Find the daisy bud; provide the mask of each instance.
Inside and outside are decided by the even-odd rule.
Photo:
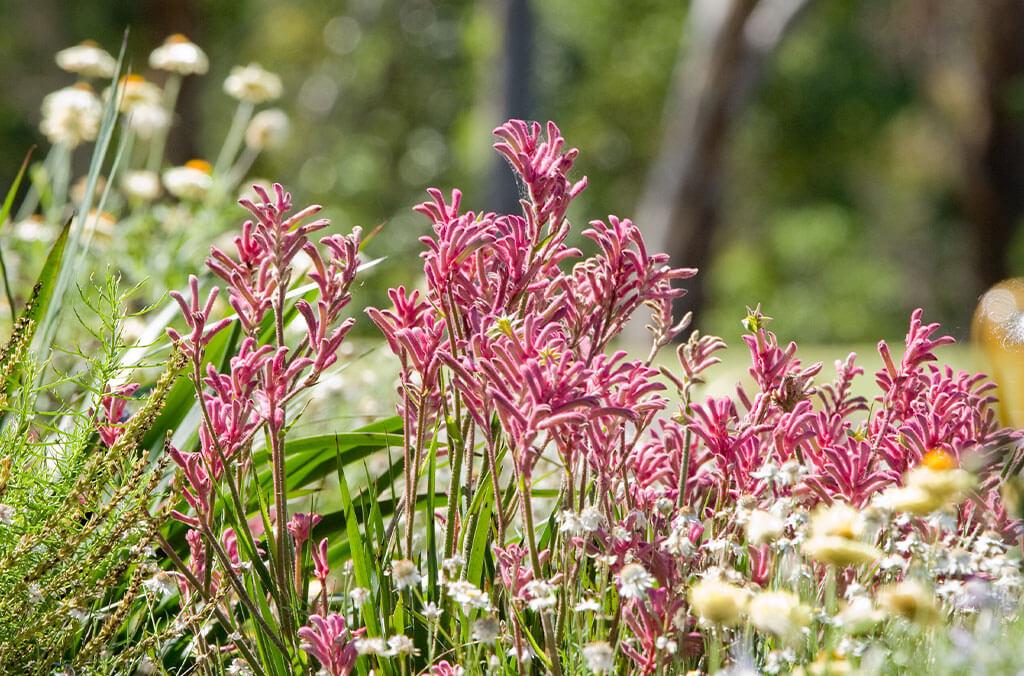
[[[161,105],[157,103],[146,102],[133,106],[129,119],[129,126],[135,133],[138,138],[144,140],[149,140],[168,128],[171,120],[170,113]]]
[[[159,177],[155,172],[142,170],[126,172],[121,181],[121,188],[127,200],[137,202],[150,202],[156,200],[162,194],[162,188]]]
[[[859,540],[864,531],[864,520],[859,512],[847,504],[838,502],[828,507],[820,506],[811,519],[811,537],[803,546],[804,553],[814,559],[826,564],[838,567],[844,567],[874,562],[883,555],[876,547]]]
[[[750,515],[746,527],[746,534],[747,542],[754,545],[766,544],[782,536],[786,525],[783,520],[767,511],[761,510],[753,510]]]
[[[932,624],[940,618],[940,611],[936,604],[934,594],[920,583],[915,580],[906,580],[898,584],[887,587],[880,591],[878,598],[879,607],[890,613],[904,618],[914,623],[923,625]]]
[[[142,75],[133,74],[124,76],[120,79],[119,98],[119,111],[124,112],[130,112],[140,105],[149,105],[160,106],[162,98],[162,90],[156,85],[148,81]],[[108,101],[113,91],[108,87],[104,92],[104,99]]]
[[[51,144],[61,144],[73,149],[83,142],[95,140],[98,133],[102,111],[102,106],[99,99],[88,85],[80,84],[61,89],[46,96],[42,104],[42,120],[40,124],[40,130]]]
[[[862,635],[870,632],[885,619],[885,614],[876,608],[869,597],[863,596],[858,596],[851,601],[837,616],[838,623],[847,634],[854,636]]]

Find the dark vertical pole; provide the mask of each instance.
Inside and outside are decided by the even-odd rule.
[[[136,43],[147,41],[151,48],[156,46],[168,36],[177,33],[183,34],[209,52],[212,38],[203,28],[203,23],[200,19],[197,0],[148,0],[145,5],[146,10],[140,14],[142,36],[135,38]],[[203,79],[195,77],[186,77],[183,81],[177,105],[176,118],[170,130],[166,152],[168,161],[176,165],[198,156],[197,142],[200,138],[203,117],[200,107],[199,92]],[[148,67],[144,62],[140,67],[144,72]],[[239,7],[240,13],[244,7]]]
[[[502,53],[499,68],[502,85],[502,118],[499,123],[511,118],[529,119],[533,111],[532,90],[532,62],[534,19],[529,0],[500,0],[500,14],[504,31]],[[499,157],[493,170],[490,207],[501,213],[518,213],[519,188],[507,163]]]

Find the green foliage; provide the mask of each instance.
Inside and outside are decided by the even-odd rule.
[[[148,604],[141,584],[153,571],[151,542],[164,516],[159,510],[164,464],[151,464],[147,455],[139,452],[138,442],[154,421],[182,361],[173,358],[116,442],[108,447],[98,439],[95,401],[120,374],[120,357],[124,347],[120,334],[125,296],[118,293],[115,279],[109,277],[89,304],[99,315],[86,317],[91,326],[110,327],[111,332],[100,336],[103,346],[92,359],[82,355],[78,371],[39,387],[46,368],[25,349],[4,350],[0,371],[20,376],[5,405],[0,433],[0,499],[6,514],[0,527],[0,649],[0,670],[11,673],[48,673],[63,662],[81,669],[93,663],[112,645],[126,641],[143,642],[149,627],[144,623],[126,629],[126,621],[144,611]],[[24,328],[18,330],[11,342],[25,344]],[[72,398],[64,401],[60,391],[70,390]],[[47,400],[59,402],[54,409],[46,405]],[[18,327],[33,327],[32,320]]]

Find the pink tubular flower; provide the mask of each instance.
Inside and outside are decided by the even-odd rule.
[[[190,555],[187,564],[188,571],[200,584],[204,584],[208,565],[206,548],[202,542],[202,536],[198,530],[190,529],[185,533]],[[193,594],[198,594],[199,590],[194,589],[184,574],[178,574],[177,578],[180,593],[187,603]],[[210,588],[208,592],[215,594],[221,578],[219,571],[213,570],[210,577]]]
[[[367,308],[367,313],[384,335],[393,353],[400,357],[404,373],[417,372],[423,390],[430,391],[442,361],[442,347],[445,335],[445,324],[438,319],[436,312],[428,303],[421,301],[419,291],[408,294],[403,286],[388,291],[394,307],[390,310]]]
[[[257,330],[264,315],[273,305],[275,295],[290,283],[291,267],[294,257],[306,248],[310,234],[326,227],[330,221],[321,219],[305,224],[300,223],[319,212],[321,207],[317,205],[309,206],[289,216],[292,206],[291,195],[275,182],[273,198],[261,185],[252,186],[259,198],[258,203],[244,198],[239,203],[253,214],[253,220],[245,223],[240,236],[234,239],[238,260],[234,259],[221,249],[213,246],[207,266],[228,285],[230,303],[237,313],[247,333],[251,335]],[[334,282],[324,277],[323,282]]]
[[[285,413],[284,406],[300,373],[312,364],[312,360],[304,357],[288,361],[288,347],[280,346],[272,357],[264,362],[264,373],[262,387],[254,393],[254,398],[258,405],[262,418],[268,422],[275,433],[283,426]]]
[[[324,670],[332,676],[346,676],[352,672],[358,655],[354,640],[365,632],[363,628],[350,632],[343,616],[333,613],[325,617],[320,615],[311,615],[307,625],[299,628],[298,635],[302,641],[301,648],[319,661]]]
[[[539,227],[547,226],[553,230],[560,227],[569,204],[586,186],[586,178],[573,183],[566,177],[580,151],[574,148],[562,152],[566,142],[554,122],[548,122],[546,129],[546,138],[542,138],[542,127],[538,122],[529,123],[519,120],[510,120],[493,131],[500,140],[493,147],[506,158],[522,179],[527,189],[531,207],[530,215]]]
[[[445,660],[443,660],[430,667],[430,672],[432,676],[462,676],[466,672],[462,666],[456,664],[452,664]]]
[[[529,553],[527,548],[518,544],[511,544],[506,547],[494,545],[493,549],[502,583],[511,597],[520,600],[525,599],[524,592],[526,587],[535,577],[528,561]],[[541,552],[542,564],[549,556],[549,551]]]
[[[181,468],[188,485],[182,489],[183,497],[196,513],[200,519],[208,519],[211,513],[214,492],[213,483],[207,470],[207,464],[200,453],[191,453],[183,452],[168,444],[167,451],[176,464]],[[194,527],[198,527],[200,521],[194,517],[185,515],[175,510],[171,514],[176,519]],[[220,463],[213,465],[214,471],[224,468]]]
[[[671,286],[674,281],[692,278],[697,271],[691,268],[672,269],[668,265],[668,254],[648,254],[639,229],[629,220],[610,216],[607,224],[602,221],[593,221],[583,235],[594,241],[600,248],[600,254],[577,265],[573,272],[572,292],[575,303],[583,317],[580,335],[589,336],[598,349],[603,349],[611,338],[618,334],[636,309],[642,304],[669,301],[685,294],[685,290]]]
[[[288,532],[291,534],[294,540],[296,550],[301,550],[304,544],[309,538],[313,528],[322,520],[321,515],[314,513],[295,513],[290,519],[287,525]]]
[[[123,424],[127,419],[125,412],[128,400],[139,388],[138,384],[130,383],[107,389],[101,400],[102,422],[97,421],[97,430],[103,443],[108,447],[112,446],[122,434],[124,430]]]
[[[312,547],[312,555],[314,567],[314,575],[320,581],[322,585],[325,584],[327,578],[330,572],[330,568],[328,558],[328,539],[322,538],[316,547]]]
[[[296,302],[296,308],[302,315],[306,323],[308,343],[314,355],[312,370],[307,381],[312,383],[321,373],[335,363],[341,342],[355,323],[355,319],[349,318],[332,329],[342,311],[348,304],[351,298],[349,289],[355,278],[359,262],[358,253],[361,230],[356,227],[350,236],[337,235],[323,238],[319,241],[331,253],[329,263],[325,262],[316,247],[310,242],[305,243],[304,250],[315,266],[308,276],[318,285],[319,297],[314,307],[304,299]]]
[[[237,570],[241,568],[242,563],[239,552],[237,536],[233,528],[228,527],[223,532],[221,538],[221,544],[233,568]]]
[[[198,278],[194,275],[189,276],[189,285],[191,293],[191,300],[187,302],[181,292],[173,291],[169,294],[179,305],[187,325],[192,330],[187,336],[183,336],[173,329],[167,328],[167,334],[191,360],[197,360],[202,350],[217,333],[227,327],[231,320],[226,318],[218,321],[208,326],[213,306],[219,291],[217,287],[213,287],[208,294],[205,304],[201,307],[199,303],[199,297]]]
[[[662,660],[658,647],[658,640],[665,637],[666,628],[669,628],[670,636],[677,641],[679,651],[684,655],[691,656],[698,654],[704,643],[700,634],[682,632],[675,624],[674,620],[683,610],[685,603],[681,595],[672,594],[665,588],[648,589],[645,599],[630,599],[624,605],[623,620],[636,638],[636,642],[624,641],[620,643],[620,648],[626,656],[632,660],[640,674],[653,674]]]
[[[677,360],[683,372],[683,378],[676,377],[666,369],[661,372],[672,381],[680,392],[684,393],[688,396],[690,388],[695,384],[703,383],[703,372],[722,361],[715,353],[727,347],[725,342],[719,337],[708,335],[701,335],[695,330],[686,342],[679,345],[676,351]]]

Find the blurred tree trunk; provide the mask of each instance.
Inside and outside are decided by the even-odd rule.
[[[975,269],[981,291],[1009,275],[1007,255],[1009,246],[1024,214],[1024,118],[1020,108],[1024,82],[1024,0],[987,0],[978,4],[977,60],[979,71],[979,103],[983,109],[983,128],[969,152],[965,191],[965,209],[974,226],[975,246]]]
[[[202,46],[207,44],[205,32],[202,27],[197,10],[198,1],[194,0],[147,0],[140,15],[138,30],[140,36],[133,41],[155,47],[172,34],[181,33]],[[200,139],[203,118],[200,108],[200,94],[201,78],[187,76],[183,81],[176,109],[176,118],[169,132],[166,154],[166,160],[172,164],[181,164],[188,160],[200,156],[196,146]],[[145,70],[149,65],[144,63],[135,68]]]
[[[720,219],[723,156],[738,117],[760,79],[764,65],[810,0],[696,0],[691,6],[684,29],[679,56],[665,110],[660,153],[653,164],[637,212],[637,221],[648,236],[650,249],[669,252],[673,265],[699,267],[702,273],[687,284],[688,293],[676,306],[677,315],[690,310],[697,316],[706,299],[705,275],[711,252],[712,241]]]
[[[532,111],[532,94],[531,90],[534,20],[529,0],[500,0],[500,16],[504,29],[502,53],[498,68],[502,86],[501,123],[510,118],[530,119]],[[491,203],[498,213],[517,213],[519,209],[519,189],[511,170],[503,159],[497,158],[492,174]]]

